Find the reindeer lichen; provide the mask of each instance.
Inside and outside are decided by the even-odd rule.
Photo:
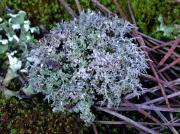
[[[122,96],[132,92],[137,94],[142,88],[138,78],[141,73],[145,72],[147,66],[144,52],[134,43],[132,38],[125,36],[134,26],[128,22],[118,18],[117,16],[113,17],[106,17],[99,13],[91,11],[81,13],[78,19],[75,19],[69,22],[62,22],[52,29],[50,33],[41,40],[39,47],[33,48],[30,53],[29,61],[29,84],[27,88],[30,92],[31,89],[35,93],[40,93],[44,94],[46,99],[51,102],[54,112],[62,111],[66,111],[80,113],[80,117],[87,125],[96,119],[91,111],[91,106],[97,102],[107,103],[107,106],[117,105],[121,102]]]

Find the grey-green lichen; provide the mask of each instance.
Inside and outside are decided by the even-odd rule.
[[[138,76],[146,70],[147,66],[144,53],[133,41],[133,39],[125,36],[132,28],[136,28],[132,24],[117,17],[106,17],[99,13],[89,11],[87,12],[82,12],[77,20],[75,19],[69,22],[62,22],[52,29],[51,32],[42,39],[39,46],[31,50],[29,58],[28,57],[29,62],[28,67],[29,67],[28,86],[26,92],[29,91],[36,93],[41,93],[45,95],[45,99],[51,102],[54,112],[62,111],[66,111],[80,113],[80,117],[86,124],[92,123],[95,118],[90,108],[94,103],[98,102],[107,103],[108,108],[114,105],[119,105],[123,95],[132,92],[137,94],[139,89],[142,89]]]
[[[26,20],[26,12],[22,11],[20,11],[16,14],[8,13],[7,18],[3,16],[2,19],[0,15],[0,79],[2,79],[2,85],[0,82],[0,92],[4,92],[2,93],[7,97],[17,96],[18,92],[17,90],[21,87],[16,86],[15,90],[17,91],[13,91],[11,90],[15,88],[11,85],[18,85],[17,82],[13,82],[14,80],[20,82],[18,78],[26,73],[27,72],[23,68],[26,63],[26,59],[28,54],[28,47],[29,47],[36,41],[34,38],[34,33],[38,33],[38,28],[36,27],[31,27],[31,22],[28,20]]]

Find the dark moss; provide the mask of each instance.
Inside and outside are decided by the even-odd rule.
[[[72,18],[70,16],[64,9],[57,0],[31,0],[33,1],[26,0],[20,1],[22,0],[3,0],[4,5],[5,5],[9,7],[10,9],[17,10],[23,10],[27,12],[28,17],[32,22],[33,24],[40,25],[38,24],[44,25],[49,28],[56,22],[60,21],[60,20],[65,18],[68,19]],[[2,6],[4,7],[6,6]]]
[[[68,115],[60,113],[52,113],[51,107],[48,104],[37,97],[35,97],[31,100],[19,100],[15,98],[12,98],[8,100],[2,97],[0,99],[0,106],[1,104],[0,111],[0,130],[1,134],[16,133],[21,134],[28,133],[26,134],[34,133],[32,134],[41,133],[50,133],[57,134],[55,133],[62,134],[69,134],[73,134],[80,133],[80,126],[81,122],[76,118],[72,115]]]
[[[160,14],[161,15],[163,16],[165,24],[168,25],[175,24],[179,24],[180,22],[179,14],[180,10],[180,6],[176,1],[164,0],[130,0],[134,14],[137,24],[137,25],[142,32],[149,35],[159,39],[173,39],[174,37],[175,36],[169,37],[164,37],[162,33],[156,31],[157,26],[159,26],[158,18]],[[2,0],[0,8],[2,9],[6,7],[7,6],[13,9],[18,10],[23,10],[27,12],[29,18],[32,20],[33,24],[40,25],[40,24],[46,26],[47,28],[51,28],[56,22],[58,22],[63,19],[63,20],[67,20],[71,19],[71,17],[58,0],[22,0],[24,1],[18,0]],[[100,2],[113,12],[118,13],[118,12],[115,5],[114,4],[111,0],[100,0]],[[92,2],[85,0],[81,0],[80,2],[82,7],[85,9],[89,8],[94,10]],[[125,11],[127,16],[131,16],[128,13],[128,9],[125,0],[121,1],[119,1]],[[77,8],[75,3],[74,0],[67,0],[67,1],[74,11],[77,13]],[[3,13],[1,9],[0,14]]]

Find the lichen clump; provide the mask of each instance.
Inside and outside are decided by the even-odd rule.
[[[75,19],[69,22],[62,22],[52,29],[50,33],[41,40],[39,47],[33,48],[30,53],[29,61],[29,84],[27,88],[31,92],[44,94],[46,99],[51,103],[54,111],[66,111],[80,113],[80,117],[86,124],[92,123],[95,118],[90,109],[93,104],[97,102],[106,103],[108,107],[115,105],[119,105],[123,95],[132,92],[137,94],[139,89],[142,89],[141,84],[139,82],[138,76],[146,70],[147,66],[144,53],[133,41],[133,39],[125,36],[132,28],[136,28],[132,24],[117,17],[106,17],[99,13],[89,11],[87,12],[82,12],[77,20]]]

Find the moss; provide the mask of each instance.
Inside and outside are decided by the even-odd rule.
[[[170,25],[176,24],[180,24],[179,11],[180,13],[180,6],[176,1],[166,0],[130,0],[130,2],[135,18],[138,27],[141,32],[142,32],[158,39],[164,40],[168,40],[175,39],[173,38],[177,35],[177,31],[175,29],[175,33],[174,31],[173,36],[167,37],[163,36],[163,34],[162,32],[158,32],[156,31],[158,26],[160,25],[160,21],[159,23],[158,18],[161,14],[163,18],[165,25],[169,26]],[[111,0],[100,0],[100,2],[113,12],[118,13],[118,12],[115,6]],[[119,0],[119,2],[123,8],[126,13],[127,16],[131,16],[130,15],[128,12],[127,4],[126,4],[125,0]]]
[[[159,39],[172,39],[172,37],[168,38],[164,38],[163,33],[156,32],[156,29],[159,24],[158,19],[159,15],[162,15],[164,19],[166,25],[175,24],[180,24],[179,14],[180,10],[180,6],[176,1],[170,0],[130,0],[132,7],[139,29],[144,33]],[[28,13],[28,17],[32,20],[34,24],[40,24],[44,25],[48,28],[50,28],[57,22],[58,22],[63,19],[68,20],[72,17],[65,11],[64,7],[60,4],[58,0],[31,0],[31,2],[28,0],[2,0],[0,8],[1,10],[6,6],[8,6],[16,10],[23,10],[27,12]],[[104,5],[110,10],[116,13],[118,13],[118,12],[114,4],[111,0],[100,0],[100,2]],[[80,0],[81,5],[85,9],[89,8],[93,9],[93,5],[90,1],[84,0]],[[77,12],[77,8],[75,3],[74,0],[67,0],[67,1],[72,8]],[[121,1],[119,0],[119,1],[126,12],[128,14],[127,6],[125,2],[125,0]],[[2,10],[0,12],[1,15]]]
[[[156,32],[156,28],[161,24],[158,22],[158,18],[161,14],[164,19],[164,21],[165,25],[178,24],[180,24],[179,14],[180,10],[180,5],[175,2],[171,2],[168,0],[131,0],[131,4],[133,9],[134,15],[137,22],[137,24],[141,32],[142,31],[144,33],[159,39],[172,39],[172,37],[168,38],[163,37],[163,33]]]
[[[3,134],[9,133],[16,134],[16,133],[21,134],[28,133],[26,134],[35,133],[50,133],[57,134],[55,133],[62,134],[71,134],[80,133],[80,121],[72,115],[65,114],[59,113],[52,113],[51,108],[48,104],[42,101],[43,100],[38,98],[40,97],[35,97],[31,100],[19,100],[15,98],[12,98],[8,100],[4,98],[1,95],[0,102],[0,106],[1,104],[0,111],[0,132]],[[84,128],[84,125],[81,127]]]
[[[118,13],[115,5],[112,1],[113,0],[100,0],[100,4],[101,3],[111,11],[115,13]]]
[[[22,0],[3,0],[4,5],[5,5],[14,10],[23,10],[27,12],[28,16],[28,18],[30,18],[34,24],[40,24],[44,25],[49,28],[56,22],[64,18],[69,19],[70,19],[70,16],[64,9],[57,0],[31,0],[33,1],[26,0],[20,1]]]

